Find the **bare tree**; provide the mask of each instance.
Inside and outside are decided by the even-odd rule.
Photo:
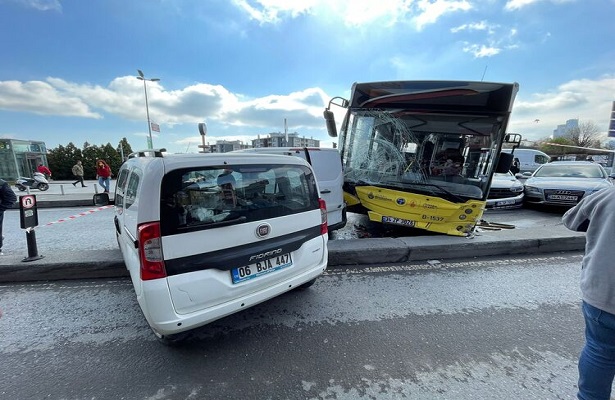
[[[600,142],[599,138],[600,134],[600,129],[594,122],[590,121],[581,122],[578,127],[572,128],[566,131],[565,137],[571,141],[574,145],[582,147],[600,147]]]

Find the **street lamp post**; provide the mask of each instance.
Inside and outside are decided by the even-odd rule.
[[[145,101],[146,107],[146,111],[148,130],[149,135],[148,142],[148,148],[151,149],[153,148],[153,145],[151,129],[151,124],[149,114],[148,103],[146,83],[148,81],[152,82],[159,81],[161,80],[158,78],[148,78],[150,79],[145,78],[143,73],[141,70],[137,70],[139,75],[136,78],[143,81],[144,85]]]

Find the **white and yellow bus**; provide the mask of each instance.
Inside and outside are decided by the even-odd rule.
[[[516,148],[522,137],[517,134],[506,134],[506,129],[519,84],[458,81],[393,81],[387,82],[354,83],[349,101],[340,97],[333,98],[323,113],[330,137],[338,137],[337,127],[331,105],[347,108],[340,128],[338,143],[344,171],[344,197],[349,211],[366,213],[372,221],[399,225],[457,236],[470,235],[482,217],[493,173],[509,171],[512,155],[501,152],[503,142],[512,143]]]

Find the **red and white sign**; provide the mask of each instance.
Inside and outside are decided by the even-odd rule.
[[[20,196],[20,198],[21,204],[24,209],[28,209],[34,207],[36,204],[36,200],[35,196],[31,195],[26,195],[24,196]]]

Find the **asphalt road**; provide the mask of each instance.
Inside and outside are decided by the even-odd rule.
[[[5,311],[0,321],[0,398],[13,399],[350,399],[574,399],[576,391],[576,361],[582,345],[583,324],[579,304],[578,276],[581,254],[567,253],[532,257],[373,266],[331,270],[306,291],[295,291],[201,328],[181,347],[170,349],[157,342],[143,318],[129,280],[108,280],[0,285],[0,307]]]

